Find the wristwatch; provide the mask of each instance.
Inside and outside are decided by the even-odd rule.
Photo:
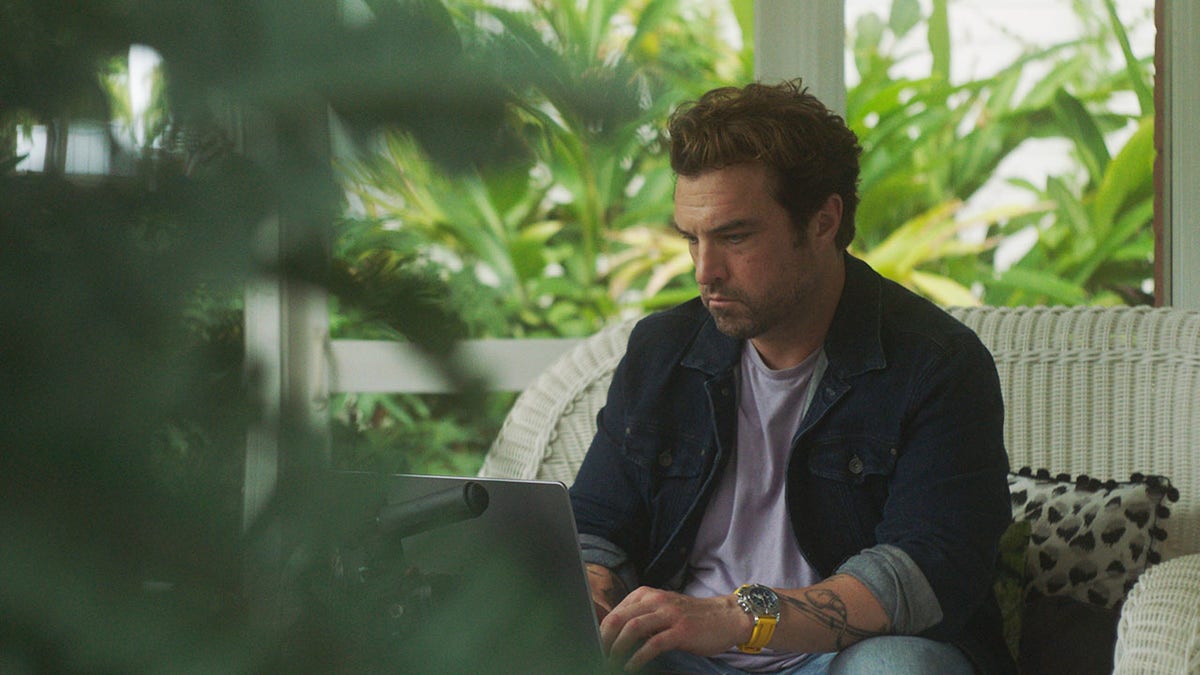
[[[779,598],[775,591],[766,586],[758,584],[746,584],[736,589],[734,596],[743,610],[755,620],[753,631],[749,640],[737,647],[741,652],[750,654],[759,653],[770,641],[780,618],[780,605]]]

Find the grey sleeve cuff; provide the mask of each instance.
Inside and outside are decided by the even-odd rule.
[[[866,585],[882,605],[891,620],[894,633],[909,635],[918,633],[940,622],[944,616],[938,600],[924,574],[908,554],[897,546],[882,544],[867,549],[845,561],[836,572],[849,575]]]
[[[587,563],[598,564],[614,571],[626,587],[626,591],[631,591],[641,585],[637,574],[629,560],[628,556],[623,549],[609,541],[596,535],[580,534],[579,538],[583,561]]]

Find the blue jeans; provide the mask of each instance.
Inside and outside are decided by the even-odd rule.
[[[871,675],[879,673],[902,675],[925,675],[933,673],[940,675],[972,675],[975,669],[961,651],[952,645],[923,638],[907,636],[881,636],[864,640],[840,652],[815,655],[798,666],[783,672],[789,675]],[[670,652],[660,656],[649,664],[647,670],[651,672],[690,673],[717,675],[742,675],[740,671],[710,659],[682,652]]]

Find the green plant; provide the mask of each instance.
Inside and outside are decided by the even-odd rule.
[[[325,112],[332,109],[352,138],[367,138],[379,125],[405,126],[447,167],[506,153],[493,145],[505,100],[501,88],[465,61],[437,3],[377,2],[372,21],[356,25],[339,19],[337,2],[258,0],[229,3],[15,1],[0,4],[0,124],[62,124],[85,117],[106,123],[122,114],[103,93],[104,65],[142,43],[163,55],[171,122],[194,129],[235,116],[252,155],[219,154],[200,163],[169,155],[144,163],[133,176],[77,179],[62,172],[18,174],[11,146],[0,147],[0,307],[6,332],[0,367],[5,414],[0,426],[0,526],[5,540],[0,562],[0,664],[30,671],[344,672],[369,661],[371,648],[393,655],[405,645],[366,645],[367,654],[347,656],[355,628],[332,617],[300,581],[328,571],[321,550],[364,520],[348,506],[363,498],[332,490],[306,418],[288,405],[277,411],[260,409],[246,387],[263,372],[241,367],[237,298],[251,273],[286,286],[342,281],[299,248],[277,264],[260,264],[254,243],[264,222],[278,217],[318,240],[329,236],[339,197],[326,156],[307,130],[328,128]],[[241,493],[247,423],[275,424],[281,439],[279,480],[262,513],[242,524]],[[430,337],[404,319],[388,327],[417,341]]]
[[[994,75],[959,84],[950,83],[949,1],[937,0],[926,17],[915,0],[894,0],[888,20],[866,13],[854,28],[853,53],[861,81],[848,91],[847,122],[859,135],[864,148],[856,252],[890,276],[944,304],[1112,301],[1109,296],[1094,294],[1096,288],[1117,283],[1129,289],[1133,277],[1148,275],[1144,236],[1126,246],[1134,230],[1148,235],[1149,202],[1145,202],[1150,174],[1143,131],[1136,135],[1108,181],[1099,179],[1109,167],[1104,135],[1125,125],[1128,119],[1107,109],[1115,92],[1133,90],[1145,105],[1147,64],[1132,57],[1124,31],[1109,1],[1078,3],[1077,9],[1087,29],[1083,38],[1029,51]],[[1053,178],[1044,191],[1026,183],[1035,194],[1029,201],[961,219],[961,205],[977,193],[1001,163],[1029,138],[1070,138],[1088,180]],[[1002,240],[1038,223],[1043,233],[1035,249],[1011,269],[999,274],[991,262],[994,249]],[[932,65],[927,78],[896,77],[896,67],[912,54],[898,51],[902,39],[923,21]],[[1114,71],[1096,67],[1109,45],[1121,44],[1127,60]],[[1048,74],[1029,87],[1023,87],[1028,69],[1037,66]],[[1092,267],[1108,271],[1120,278],[1087,282]],[[1125,201],[1127,189],[1138,196],[1133,205]],[[1114,208],[1125,217],[1117,226]],[[1105,182],[1108,191],[1093,196]],[[1088,213],[1079,205],[1096,204]]]
[[[1075,174],[1049,177],[1044,188],[1025,182],[1019,183],[1037,197],[1054,205],[1048,219],[1016,221],[1008,230],[1025,227],[1037,231],[1037,242],[1020,260],[989,284],[987,301],[1005,304],[1042,302],[1112,304],[1150,304],[1154,297],[1145,287],[1153,273],[1154,147],[1153,105],[1150,58],[1134,56],[1112,0],[1103,0],[1104,14],[1094,18],[1099,44],[1118,44],[1123,58],[1123,69],[1098,77],[1093,90],[1075,95],[1060,87],[1052,103],[1056,119],[1073,146],[1080,168]],[[1109,96],[1121,90],[1134,93],[1140,112],[1124,118],[1106,112],[1103,105]],[[1135,127],[1115,154],[1110,154],[1104,132],[1131,123]]]
[[[659,137],[670,104],[742,75],[745,61],[717,39],[712,11],[703,4],[668,0],[591,0],[579,3],[533,2],[527,11],[507,10],[489,2],[463,1],[450,4],[464,39],[478,62],[487,63],[512,94],[507,137],[527,149],[519,162],[475,166],[452,175],[430,162],[426,152],[401,131],[384,135],[376,153],[340,164],[351,205],[334,245],[335,264],[366,297],[383,295],[406,274],[436,281],[443,301],[471,336],[577,336],[589,334],[621,310],[642,311],[694,292],[686,249],[668,225],[673,181]],[[437,397],[396,395],[346,397],[346,416],[356,420],[335,437],[335,455],[358,464],[400,466],[399,448],[421,447],[428,456],[415,464],[439,472],[475,469],[506,409],[493,406],[490,414],[475,421],[433,413],[448,409]],[[392,337],[353,311],[334,306],[335,337]]]
[[[658,138],[669,106],[689,92],[703,90],[739,72],[741,60],[713,37],[712,18],[676,0],[593,0],[581,3],[536,2],[525,12],[502,9],[483,2],[456,2],[461,26],[496,25],[496,31],[469,29],[473,48],[497,65],[497,79],[508,82],[515,101],[509,119],[513,134],[530,152],[530,162],[502,167],[488,167],[451,179],[428,166],[419,150],[401,136],[390,136],[378,156],[346,167],[348,185],[363,216],[422,235],[433,257],[448,261],[448,267],[476,270],[482,283],[499,289],[496,295],[510,321],[493,335],[580,335],[590,333],[623,306],[638,307],[665,286],[676,284],[675,275],[656,274],[657,264],[643,265],[644,251],[625,253],[638,239],[620,235],[627,230],[666,229],[673,181]]]

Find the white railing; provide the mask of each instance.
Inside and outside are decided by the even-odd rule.
[[[436,367],[434,362],[413,344],[378,340],[335,340],[330,343],[328,358],[330,365],[328,384],[330,393],[360,392],[365,393],[401,392],[406,393],[450,393],[454,387]],[[521,391],[556,358],[578,343],[579,339],[483,339],[463,341],[457,344],[452,358],[469,373],[483,377],[490,391]]]

